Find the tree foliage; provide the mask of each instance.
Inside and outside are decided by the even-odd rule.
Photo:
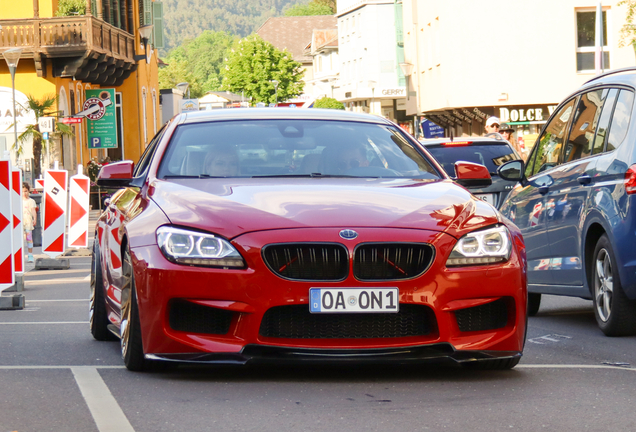
[[[315,0],[307,4],[297,4],[286,10],[284,16],[304,16],[327,15],[331,15],[335,13],[330,6]]]
[[[59,0],[58,4],[58,8],[55,14],[57,16],[85,15],[86,7],[86,0]]]
[[[268,18],[282,15],[284,9],[291,5],[301,2],[303,0],[164,0],[164,29],[166,40],[165,50],[160,50],[163,56],[169,49],[180,46],[186,39],[194,39],[205,30],[211,30],[217,32],[222,31],[242,37],[246,36],[256,31]]]
[[[32,138],[33,145],[34,167],[34,178],[39,178],[41,171],[41,160],[43,145],[43,136],[39,129],[39,124],[38,120],[42,117],[57,115],[57,111],[53,110],[58,98],[54,95],[44,96],[40,101],[31,95],[27,95],[27,105],[24,109],[31,111],[35,114],[35,124],[27,125],[24,132],[19,135],[16,150],[16,152],[19,156],[23,151],[23,146],[26,141]],[[58,136],[73,136],[72,128],[65,124],[56,122],[56,130],[55,134]]]
[[[626,5],[627,7],[626,17],[626,21],[621,28],[620,33],[620,37],[619,46],[624,47],[627,43],[633,46],[636,51],[636,24],[634,23],[636,16],[636,0],[623,0],[618,2],[617,6],[621,6]]]
[[[316,100],[313,105],[313,108],[319,108],[334,109],[345,110],[344,104],[333,98],[328,97],[324,97]]]
[[[273,103],[295,97],[302,93],[303,85],[302,79],[304,72],[301,68],[301,63],[293,60],[291,54],[286,50],[280,51],[270,43],[265,41],[259,35],[252,35],[238,41],[231,50],[225,62],[224,67],[221,72],[223,78],[222,85],[223,89],[236,93],[244,91],[245,95],[251,97],[253,105],[258,102]],[[273,79],[278,82],[277,92],[274,84]]]
[[[222,69],[224,60],[229,50],[238,38],[225,32],[205,31],[195,39],[185,41],[182,45],[170,51],[165,60],[168,65],[159,69],[159,82],[160,88],[174,88],[178,82],[186,82],[190,83],[190,95],[194,98],[199,98],[207,92],[220,90],[221,86],[220,70]]]

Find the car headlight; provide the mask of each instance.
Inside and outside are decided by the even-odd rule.
[[[177,263],[184,264],[216,267],[239,268],[245,267],[245,263],[239,252],[226,240],[214,235],[167,226],[162,226],[156,230],[158,245],[165,257],[169,260]]]
[[[498,227],[472,232],[463,236],[456,244],[447,261],[446,267],[457,266],[482,265],[508,261],[511,253],[511,245],[510,234],[505,226],[498,226]]]

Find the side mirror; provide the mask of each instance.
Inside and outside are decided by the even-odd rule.
[[[129,186],[133,180],[134,163],[131,161],[126,160],[126,161],[117,162],[106,165],[101,168],[96,182],[99,187],[109,187],[113,188],[120,187],[125,187]]]
[[[510,181],[521,181],[523,177],[524,173],[524,162],[521,160],[516,160],[505,163],[498,168],[497,173],[502,179]]]
[[[465,187],[470,188],[486,187],[492,185],[492,180],[488,169],[484,165],[463,161],[457,161],[455,165],[456,178],[454,180],[459,184]]]

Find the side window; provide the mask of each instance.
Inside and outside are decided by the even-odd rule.
[[[611,89],[605,101],[600,119],[596,131],[596,135],[594,140],[593,153],[594,155],[603,152],[607,138],[607,133],[609,129],[609,124],[612,117],[612,114],[618,93],[618,89]]]
[[[138,164],[135,168],[133,175],[134,177],[138,177],[142,175],[146,170],[149,165],[152,158],[153,153],[165,130],[165,125],[155,136],[151,141],[147,147],[142,155]]]
[[[627,133],[631,115],[634,93],[628,90],[621,90],[617,101],[612,120],[606,151],[611,151],[619,147],[623,141]]]
[[[573,111],[576,99],[572,99],[565,105],[557,113],[546,127],[537,144],[535,151],[533,168],[527,177],[529,177],[558,165],[559,158],[564,142],[568,124]]]
[[[604,101],[609,91],[608,89],[600,89],[588,92],[580,96],[575,110],[570,134],[565,148],[564,163],[572,161],[592,155],[594,137]]]

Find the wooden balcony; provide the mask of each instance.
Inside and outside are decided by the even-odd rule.
[[[35,63],[38,76],[45,77],[47,72],[46,63],[51,61],[53,77],[70,77],[94,84],[118,86],[137,68],[134,58],[134,36],[93,16],[65,17],[22,19],[0,19],[0,52],[15,47],[24,49],[20,58],[33,58]]]

